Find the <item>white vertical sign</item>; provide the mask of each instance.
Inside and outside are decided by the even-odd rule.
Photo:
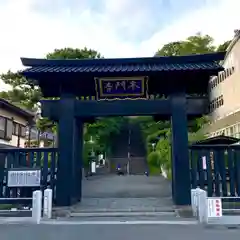
[[[91,171],[92,173],[96,173],[96,162],[92,161],[91,164]]]
[[[203,170],[206,170],[207,168],[206,156],[202,156],[202,166]]]
[[[211,218],[217,218],[222,217],[222,203],[220,198],[209,198],[208,201],[208,217]]]

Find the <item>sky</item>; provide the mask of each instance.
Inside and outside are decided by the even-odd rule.
[[[81,48],[85,47],[92,48],[100,52],[105,57],[138,57],[153,56],[155,52],[165,44],[172,41],[183,40],[190,36],[198,32],[211,35],[215,40],[215,44],[217,45],[227,40],[232,39],[234,30],[240,28],[240,13],[239,15],[240,4],[240,0],[0,0],[0,74],[10,69],[14,71],[22,68],[20,57],[25,57],[44,58],[46,54],[57,48],[71,47],[74,48]],[[0,91],[8,89],[0,80]]]

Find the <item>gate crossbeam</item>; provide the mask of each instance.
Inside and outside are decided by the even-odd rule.
[[[153,100],[141,100],[107,101],[95,101],[91,100],[87,101],[75,100],[75,117],[94,117],[117,116],[130,116],[153,115],[161,115],[162,119],[167,119],[171,116],[172,112],[171,107],[171,99],[159,99]],[[208,102],[206,98],[187,98],[187,109],[186,111],[187,115],[196,116],[200,116],[207,113],[207,106]],[[42,100],[42,113],[43,117],[47,117],[51,116],[53,119],[58,120],[61,114],[60,107],[60,100]]]

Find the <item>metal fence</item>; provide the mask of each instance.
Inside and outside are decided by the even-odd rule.
[[[193,145],[189,147],[190,157],[190,164],[191,188],[194,189],[198,187],[202,189],[207,191],[208,197],[240,197],[240,145]],[[240,198],[235,198],[234,201],[240,201]]]
[[[0,204],[32,204],[32,194],[35,190],[39,190],[43,191],[48,188],[51,188],[53,191],[53,201],[55,200],[56,180],[58,152],[57,148],[14,148],[10,149],[0,149]]]

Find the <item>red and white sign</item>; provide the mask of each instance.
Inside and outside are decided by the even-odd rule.
[[[222,216],[222,203],[220,198],[209,198],[208,201],[208,217],[215,218],[223,217]]]

